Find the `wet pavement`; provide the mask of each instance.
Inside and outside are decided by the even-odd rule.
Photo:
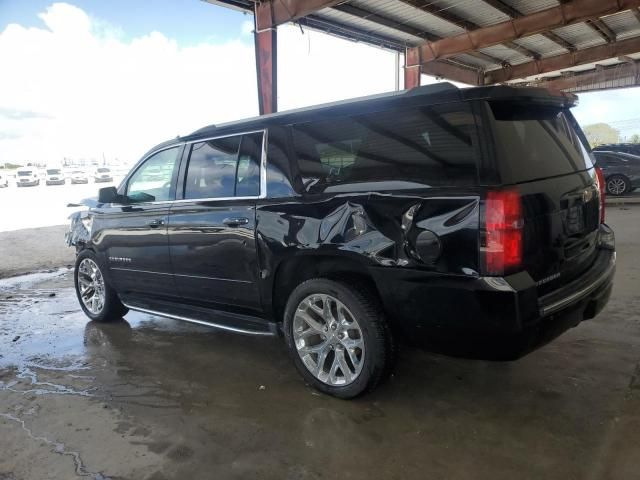
[[[394,376],[375,393],[355,401],[343,401],[320,395],[305,385],[295,371],[280,339],[241,336],[133,312],[114,324],[89,323],[78,307],[69,270],[0,281],[0,480],[93,478],[100,479],[337,479],[637,479],[640,458],[640,208],[610,211],[609,220],[617,231],[620,263],[612,302],[597,319],[583,324],[542,349],[514,363],[496,363],[449,358],[403,347]]]

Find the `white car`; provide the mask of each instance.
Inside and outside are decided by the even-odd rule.
[[[6,174],[2,173],[1,175],[0,173],[0,188],[4,188],[8,187],[8,178]]]
[[[40,180],[39,178],[37,169],[34,167],[22,167],[17,169],[16,176],[16,184],[18,187],[27,186],[35,186],[40,184]]]
[[[48,168],[45,173],[46,181],[46,185],[63,185],[66,183],[64,174],[61,168]]]
[[[113,177],[110,169],[105,167],[98,167],[95,172],[94,175],[94,181],[95,183],[102,182],[111,182],[113,181]]]
[[[70,176],[71,180],[71,184],[85,184],[89,182],[87,174],[83,171],[79,170],[75,170],[73,171],[72,171]]]

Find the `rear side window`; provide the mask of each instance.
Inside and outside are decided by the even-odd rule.
[[[294,125],[292,130],[294,147],[305,189],[310,192],[323,192],[409,189],[436,186],[477,185],[478,141],[475,118],[465,103],[385,111],[357,116],[339,118]]]
[[[193,144],[191,148],[184,189],[184,199],[222,198],[256,196],[260,195],[260,163],[262,147],[262,133],[253,133],[210,140]]]
[[[490,104],[494,119],[494,133],[499,166],[503,183],[516,183],[563,175],[592,168],[592,164],[588,153],[573,127],[571,119],[563,110],[556,107],[517,104],[510,102],[491,102]]]

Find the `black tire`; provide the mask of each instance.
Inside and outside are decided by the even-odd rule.
[[[99,322],[104,322],[119,321],[128,312],[128,308],[123,305],[114,289],[109,284],[103,273],[104,269],[96,254],[90,250],[83,250],[77,256],[74,269],[74,283],[77,297],[80,305],[84,313],[92,320]],[[89,259],[93,261],[100,271],[104,282],[104,303],[101,309],[97,312],[91,312],[82,300],[79,287],[78,274],[80,265],[84,259]]]
[[[606,188],[607,194],[614,196],[620,196],[628,194],[631,190],[631,185],[629,181],[625,176],[621,175],[612,175],[606,179]],[[621,190],[620,188],[623,184],[623,189]]]
[[[324,278],[317,278],[303,282],[290,295],[285,308],[283,329],[288,350],[297,369],[307,383],[322,392],[343,399],[350,399],[371,391],[391,373],[395,356],[395,346],[393,337],[377,295],[366,284],[356,281],[331,280]],[[340,301],[352,312],[360,327],[365,347],[362,368],[358,376],[349,384],[342,386],[330,385],[322,381],[309,371],[298,354],[293,335],[294,315],[301,301],[312,294],[328,294]]]

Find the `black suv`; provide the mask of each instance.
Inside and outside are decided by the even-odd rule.
[[[551,94],[545,90],[489,87],[460,90],[446,83],[406,91],[282,113],[219,126],[206,127],[186,137],[171,140],[150,150],[117,188],[101,188],[97,206],[74,215],[67,241],[77,249],[75,280],[80,305],[90,318],[99,321],[118,319],[130,309],[247,334],[284,336],[296,367],[310,384],[329,394],[348,399],[372,388],[391,371],[397,342],[401,339],[460,355],[513,360],[601,311],[610,296],[615,268],[614,235],[604,223],[602,182],[591,161],[585,138],[569,110],[576,97]]]

